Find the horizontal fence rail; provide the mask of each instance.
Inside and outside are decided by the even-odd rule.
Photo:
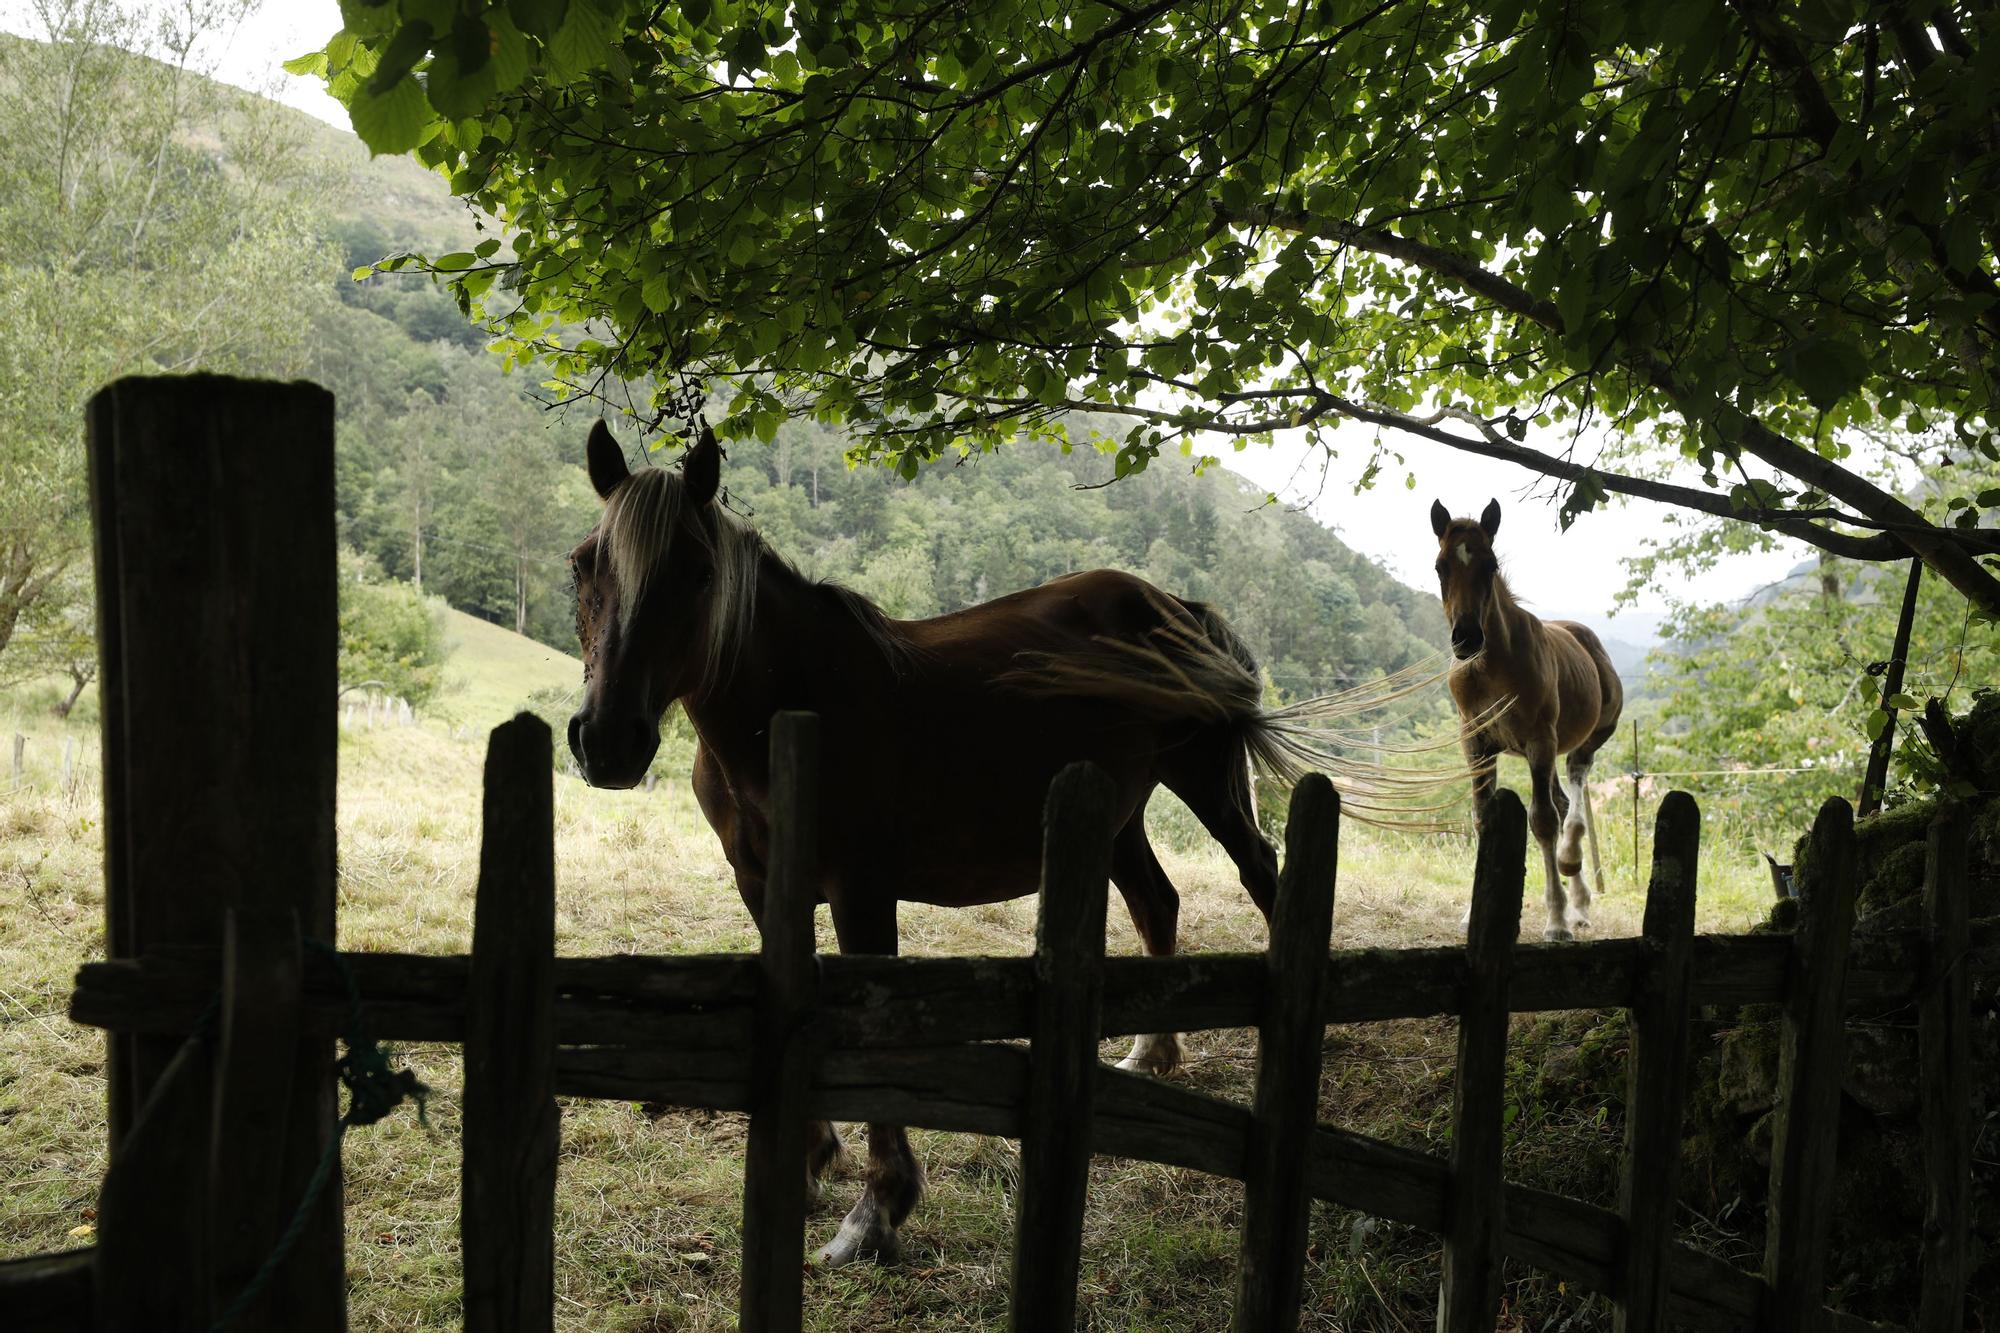
[[[1028,1038],[1032,1030],[1034,963],[1030,957],[905,958],[827,955],[819,958],[821,1038],[829,1046],[862,1048]],[[557,1040],[566,1045],[731,1048],[751,1040],[757,990],[758,960],[740,955],[648,956],[558,957],[555,968]],[[1222,953],[1161,958],[1109,957],[1105,960],[1102,1034],[1107,1038],[1154,1031],[1255,1027],[1263,1009],[1267,967],[1263,954]],[[79,1023],[121,1032],[180,1036],[191,1031],[220,985],[220,951],[190,948],[135,959],[87,963],[80,970],[69,1013]],[[1323,988],[1322,1020],[1329,1024],[1459,1015],[1468,968],[1463,948],[1330,950]],[[464,1039],[469,960],[465,957],[349,951],[339,957],[356,978],[370,1029],[389,1041],[459,1042]],[[1508,1009],[1516,1013],[1631,1007],[1648,971],[1648,943],[1639,937],[1579,943],[1517,943],[1506,988]],[[1794,945],[1787,935],[1694,937],[1689,1001],[1695,1006],[1779,1003],[1784,999]],[[1909,930],[1856,938],[1844,995],[1849,1008],[1903,1004],[1919,998],[1930,979],[1925,932]],[[343,1031],[348,1003],[335,962],[318,956],[306,959],[304,1023],[313,1036]],[[1970,922],[1965,956],[1973,975],[2000,967],[2000,916]],[[879,1009],[893,993],[895,1012]]]
[[[1020,1137],[1028,1093],[1032,1052],[1000,1042],[1032,1035],[1035,987],[1033,957],[946,959],[820,957],[818,1070],[805,1098],[808,1114],[838,1120],[889,1119],[936,1130]],[[755,1102],[758,959],[738,956],[618,957],[556,959],[554,1090],[560,1095],[751,1110]],[[1093,1070],[1092,1152],[1244,1178],[1253,1128],[1250,1108],[1101,1064]],[[1253,1026],[1259,1022],[1269,964],[1262,954],[1104,960],[1100,1034]],[[1447,1160],[1320,1124],[1312,1130],[1302,1170],[1311,1196],[1436,1233],[1447,1229],[1451,1168]],[[1468,968],[1464,949],[1330,950],[1322,974],[1321,1020],[1327,1023],[1453,1015],[1463,1008]],[[1508,1182],[1496,1241],[1498,1253],[1590,1290],[1620,1296],[1623,1219],[1616,1211]],[[218,985],[220,960],[213,952],[185,951],[84,966],[71,1005],[76,1020],[116,1030],[171,1035],[189,1031]],[[1511,1011],[1631,1007],[1654,972],[1646,939],[1570,944],[1515,943],[1504,987]],[[385,1040],[461,1042],[471,964],[466,958],[348,952],[339,956],[365,998],[368,1025]],[[1674,1324],[1713,1329],[1761,1328],[1769,1288],[1765,1280],[1677,1242],[1662,1263],[1666,1316]],[[1691,939],[1692,1003],[1776,1003],[1785,998],[1796,942],[1779,935]],[[1847,978],[1847,1002],[1871,1007],[1916,999],[1932,974],[1922,933],[1857,939]],[[302,1019],[309,1034],[338,1032],[348,1016],[344,985],[332,960],[307,956]],[[1986,918],[1968,930],[1967,971],[1979,972],[2000,963],[2000,919]],[[1829,1310],[1830,1327],[1861,1330],[1865,1322]]]

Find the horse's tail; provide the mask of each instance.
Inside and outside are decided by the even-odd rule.
[[[1391,767],[1380,760],[1382,754],[1414,755],[1459,748],[1456,731],[1429,743],[1384,744],[1340,725],[1407,699],[1443,680],[1450,662],[1443,652],[1371,682],[1274,709],[1264,707],[1262,671],[1253,652],[1215,607],[1170,597],[1148,588],[1160,611],[1159,624],[1137,638],[1097,636],[1086,650],[1021,654],[1010,681],[1038,692],[1106,698],[1154,719],[1210,723],[1228,728],[1244,761],[1231,767],[1229,792],[1236,809],[1256,819],[1255,777],[1262,773],[1290,785],[1312,770],[1327,774],[1342,795],[1343,811],[1362,821],[1404,828],[1427,827],[1424,817],[1460,803],[1467,774],[1462,763],[1422,768]],[[1455,785],[1461,793],[1441,799]]]

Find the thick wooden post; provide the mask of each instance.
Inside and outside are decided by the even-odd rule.
[[[1831,798],[1822,807],[1815,822],[1801,886],[1800,915],[1780,1034],[1779,1101],[1773,1136],[1765,1275],[1771,1289],[1770,1328],[1777,1333],[1807,1333],[1825,1328],[1824,1285],[1839,1118],[1839,1087],[1844,1068],[1844,996],[1847,959],[1855,912],[1856,876],[1852,809],[1844,799]]]
[[[241,908],[228,912],[223,946],[223,981],[212,1122],[208,1148],[208,1224],[211,1252],[213,1309],[226,1312],[260,1272],[300,1200],[280,1193],[281,1168],[292,1129],[286,1117],[295,1071],[290,1056],[300,1038],[302,1010],[302,950],[296,916],[289,910]],[[273,1306],[279,1292],[268,1286],[231,1321],[240,1329],[283,1327],[283,1313]]]
[[[1684,1104],[1689,1064],[1688,1022],[1699,837],[1699,811],[1691,795],[1676,790],[1665,797],[1656,820],[1652,874],[1644,915],[1645,962],[1631,1011],[1632,1033],[1627,1082],[1627,1114],[1619,1209],[1626,1223],[1622,1278],[1613,1321],[1614,1333],[1650,1333],[1667,1328],[1666,1313]]]
[[[184,1040],[153,1085],[150,1097],[110,1163],[98,1195],[97,1267],[95,1312],[100,1333],[159,1328],[207,1329],[212,1315],[206,1209],[199,1204],[209,1184],[207,1167],[208,1115],[213,1078],[212,1056],[208,1040],[194,1035]]]
[[[1320,1013],[1336,891],[1340,800],[1328,779],[1311,773],[1293,789],[1286,831],[1286,858],[1271,919],[1252,1128],[1246,1165],[1244,1215],[1233,1326],[1237,1333],[1297,1329],[1311,1196],[1303,1163],[1309,1161],[1317,1119],[1324,1023]]]
[[[1928,1199],[1921,1244],[1922,1296],[1916,1333],[1957,1333],[1964,1325],[1971,1164],[1970,979],[1965,958],[1968,946],[1968,858],[1969,824],[1964,807],[1944,800],[1930,828],[1924,897],[1929,940],[1928,982],[1920,995],[1921,1123]]]
[[[462,1197],[461,1224],[465,1327],[473,1333],[545,1333],[553,1327],[553,1214],[560,1123],[554,1096],[554,879],[551,739],[546,723],[524,712],[491,732],[485,768],[482,840],[464,1042]]]
[[[336,595],[333,496],[333,399],[317,386],[192,377],[122,379],[97,393],[87,409],[87,448],[98,605],[108,954],[116,960],[181,946],[215,949],[231,905],[291,912],[307,936],[332,942],[334,934],[334,812]],[[270,1291],[276,1325],[302,1333],[345,1327],[341,1191],[335,1176]],[[327,1039],[301,1039],[295,1049],[278,1198],[299,1199],[334,1132],[333,1046]],[[127,1035],[110,1039],[108,1065],[113,1169],[180,1043],[173,1038]],[[176,1181],[192,1158],[197,1182],[206,1180],[205,1148],[212,1128],[207,1078],[175,1083],[195,1105],[159,1111],[165,1121],[200,1127],[159,1162]],[[185,1264],[189,1201],[167,1235],[111,1239],[121,1222],[101,1210],[99,1236],[163,1269]],[[155,1327],[182,1326],[183,1313],[154,1312]],[[121,1187],[148,1194],[134,1162]]]
[[[751,1117],[746,1148],[740,1323],[743,1333],[796,1333],[802,1322],[808,1107],[817,1051],[812,1028],[817,984],[814,913],[819,896],[819,718],[807,712],[781,712],[773,716],[770,741],[771,794],[770,857],[760,924],[761,979],[757,1005]]]
[[[1467,944],[1468,974],[1460,1022],[1447,1199],[1443,1281],[1438,1324],[1439,1333],[1487,1333],[1495,1327],[1500,1299],[1504,1074],[1509,1026],[1508,987],[1512,955],[1518,935],[1526,855],[1526,815],[1518,795],[1503,788],[1489,801],[1480,831]]]
[[[1098,1067],[1107,892],[1116,791],[1109,778],[1093,765],[1078,763],[1066,767],[1049,786],[1045,805],[1043,858],[1035,958],[1035,1006],[1021,1139],[1021,1181],[1017,1199],[1010,1326],[1017,1333],[1053,1333],[1074,1328],[1083,1218],[1091,1153],[1093,1084]]]

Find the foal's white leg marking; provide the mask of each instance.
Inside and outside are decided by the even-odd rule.
[[[1163,1077],[1175,1071],[1182,1062],[1184,1053],[1179,1034],[1174,1033],[1136,1035],[1131,1051],[1127,1057],[1119,1062],[1118,1068],[1125,1071]]]
[[[1566,941],[1573,938],[1566,917],[1566,897],[1558,867],[1557,844],[1563,828],[1553,823],[1556,818],[1553,784],[1561,780],[1557,766],[1560,761],[1552,742],[1544,742],[1549,747],[1530,759],[1531,799],[1528,812],[1530,831],[1542,850],[1545,873],[1548,922],[1544,934],[1548,941]]]
[[[1569,898],[1574,911],[1570,923],[1574,928],[1587,928],[1590,924],[1589,911],[1592,901],[1592,894],[1581,873],[1582,843],[1588,824],[1587,766],[1581,778],[1566,766],[1562,784],[1569,801],[1569,811],[1562,828],[1557,863],[1577,865],[1576,872],[1568,876]]]
[[[1543,856],[1546,880],[1546,901],[1548,921],[1544,934],[1546,940],[1553,942],[1569,941],[1574,938],[1566,919],[1566,898],[1561,877],[1558,872],[1554,837],[1546,840],[1539,840]]]
[[[1583,781],[1584,795],[1583,809],[1589,845],[1593,886],[1596,895],[1602,896],[1605,892],[1594,812],[1591,807],[1588,795],[1588,769],[1586,768]]]

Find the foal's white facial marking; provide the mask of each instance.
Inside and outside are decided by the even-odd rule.
[[[1461,566],[1469,566],[1473,560],[1473,555],[1469,546],[1469,542],[1462,541],[1453,547],[1455,557]]]

